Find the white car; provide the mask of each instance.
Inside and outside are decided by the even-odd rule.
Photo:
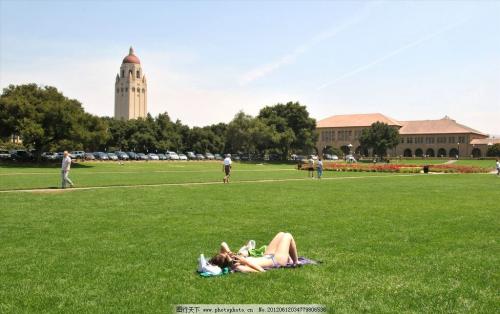
[[[146,156],[148,156],[149,160],[159,160],[159,156],[153,153],[150,153]]]
[[[188,160],[188,157],[184,154],[178,154],[179,160]]]
[[[178,160],[180,159],[179,155],[175,152],[167,152],[168,155],[170,160]]]

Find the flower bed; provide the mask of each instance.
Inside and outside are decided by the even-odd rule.
[[[395,164],[370,164],[354,163],[350,164],[342,163],[326,163],[324,166],[324,171],[335,171],[358,172],[378,172],[401,173],[420,173],[423,169],[423,165]],[[448,164],[440,164],[436,165],[429,165],[429,172],[442,173],[486,173],[490,171],[490,169],[473,166],[467,166]],[[308,170],[308,165],[302,165],[301,170]]]

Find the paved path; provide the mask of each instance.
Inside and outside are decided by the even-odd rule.
[[[95,190],[107,189],[128,188],[154,187],[175,186],[192,186],[215,185],[220,185],[224,183],[220,181],[210,181],[208,182],[196,182],[174,183],[151,184],[131,185],[122,185],[102,186],[67,188],[69,189],[49,188],[21,189],[15,190],[0,190],[0,193],[21,193],[25,192],[44,193],[60,193],[76,191]],[[323,178],[322,181],[337,180],[362,179],[375,178],[389,178],[404,177],[423,176],[420,174],[390,174],[388,175],[356,176],[350,177],[343,177]],[[314,180],[310,178],[291,178],[287,179],[271,179],[255,180],[233,181],[228,185],[240,184],[263,183],[285,182],[294,181],[312,181]],[[315,181],[319,181],[316,178]]]
[[[448,160],[448,161],[443,164],[452,164],[456,162],[458,160]]]

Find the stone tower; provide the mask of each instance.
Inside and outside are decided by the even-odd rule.
[[[129,120],[129,119],[144,118],[147,114],[147,83],[146,78],[142,70],[139,58],[135,55],[132,47],[130,47],[129,53],[123,60],[120,69],[120,73],[116,75],[115,90],[115,118]]]

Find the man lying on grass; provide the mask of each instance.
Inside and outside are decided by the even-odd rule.
[[[245,272],[265,272],[265,268],[275,268],[285,266],[289,263],[291,263],[295,266],[299,265],[297,250],[295,241],[293,237],[290,233],[279,232],[268,245],[262,257],[254,257],[243,254],[238,255],[232,252],[225,242],[221,244],[220,252],[211,259],[210,259],[209,263],[223,268],[227,267],[234,271]]]

